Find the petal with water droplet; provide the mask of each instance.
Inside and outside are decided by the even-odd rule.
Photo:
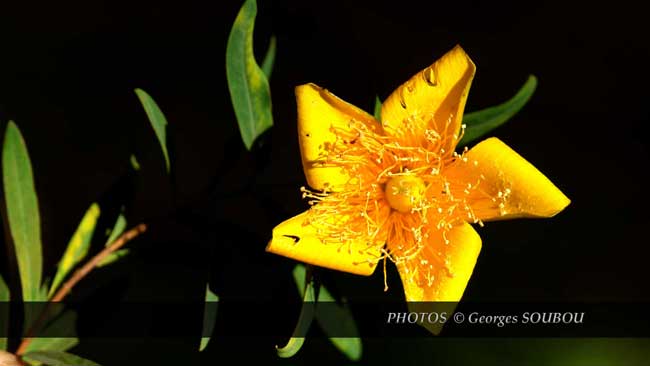
[[[460,46],[456,46],[430,66],[419,72],[392,93],[383,104],[381,116],[382,123],[388,132],[399,129],[407,119],[416,122],[415,127],[423,131],[417,134],[424,137],[424,129],[432,129],[442,136],[446,142],[444,146],[446,151],[451,151],[457,143],[459,131],[466,100],[476,67],[469,57]]]

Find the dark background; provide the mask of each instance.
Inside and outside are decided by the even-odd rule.
[[[224,302],[216,328],[228,317],[228,300],[298,301],[291,274],[295,262],[263,252],[274,225],[306,208],[298,189],[304,182],[297,143],[294,86],[313,81],[363,109],[372,110],[375,94],[383,99],[402,82],[459,43],[478,65],[467,108],[471,112],[509,99],[532,72],[540,81],[532,101],[508,124],[492,132],[545,173],[573,202],[554,219],[495,222],[482,227],[483,250],[463,299],[469,301],[648,301],[647,265],[648,153],[648,53],[644,10],[625,0],[604,6],[589,2],[400,2],[344,1],[313,2],[260,0],[254,48],[261,61],[271,35],[277,36],[278,51],[271,81],[275,126],[260,138],[253,153],[244,151],[227,91],[224,62],[227,37],[241,2],[224,3],[140,1],[121,6],[111,2],[19,3],[3,4],[0,21],[0,124],[14,119],[25,137],[32,161],[41,210],[46,274],[50,275],[87,206],[97,200],[106,214],[126,204],[128,223],[148,222],[149,232],[129,245],[134,253],[120,264],[93,273],[72,294],[83,301],[133,300],[142,301],[201,300],[207,278]],[[423,364],[524,362],[528,364],[634,364],[647,354],[645,340],[579,339],[368,339],[364,339],[366,363],[393,362]],[[131,364],[218,363],[222,356],[278,363],[273,346],[286,339],[215,338],[203,355],[196,355],[197,340],[84,340],[73,351],[107,365]],[[404,297],[394,268],[389,269],[389,291],[384,294],[381,270],[368,278],[321,270],[319,275],[331,291],[353,301],[379,301]],[[160,148],[132,89],[141,87],[153,96],[169,120],[172,175],[167,178]],[[165,319],[142,319],[141,324],[122,324],[116,314],[89,314],[80,309],[79,329],[107,326],[144,326],[176,321],[201,330],[201,307],[193,314],[171,314]],[[303,350],[286,364],[340,363],[345,360],[323,339],[308,339]],[[285,312],[260,315],[259,327],[277,323],[287,328],[277,332],[289,336],[299,309],[289,305]],[[143,167],[138,174],[130,173],[128,159],[133,152]],[[0,269],[6,274],[11,262],[3,258]]]

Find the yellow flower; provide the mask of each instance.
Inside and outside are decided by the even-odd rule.
[[[277,225],[267,251],[315,265],[362,275],[371,275],[379,261],[387,259],[397,264],[407,301],[459,301],[475,266],[482,240],[470,224],[482,225],[486,221],[525,217],[552,217],[571,202],[556,186],[532,165],[497,138],[489,138],[459,153],[454,150],[465,128],[461,124],[468,92],[476,67],[460,46],[456,46],[435,63],[418,73],[390,95],[381,107],[381,124],[367,113],[312,83],[296,87],[298,111],[298,131],[304,171],[311,189],[302,188],[303,196],[309,199],[311,209]]]

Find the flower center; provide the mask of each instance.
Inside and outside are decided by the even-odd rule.
[[[422,179],[414,176],[394,176],[386,182],[385,192],[385,196],[388,203],[393,209],[403,213],[408,213],[420,205],[424,198],[426,187]]]

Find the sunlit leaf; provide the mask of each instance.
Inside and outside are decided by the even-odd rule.
[[[121,259],[126,256],[130,253],[130,249],[126,248],[123,248],[110,253],[106,256],[97,264],[97,268],[103,267],[111,264]]]
[[[9,322],[9,309],[8,302],[10,299],[10,292],[8,287],[2,276],[0,274],[0,332],[2,332],[0,336],[0,350],[6,350],[7,344],[7,338],[2,336],[7,334]]]
[[[217,302],[219,301],[219,297],[210,290],[209,285],[206,285],[206,291],[204,312],[203,323],[203,330],[202,334],[204,335],[201,340],[199,351],[203,351],[207,346],[210,340],[210,336],[213,332],[216,320],[217,312]]]
[[[374,116],[377,121],[381,122],[381,109],[382,105],[381,101],[378,96],[377,96],[375,100],[374,112]]]
[[[33,351],[25,354],[24,357],[31,360],[37,361],[49,366],[100,366],[99,364],[70,353],[59,351]]]
[[[93,203],[87,210],[80,223],[69,242],[67,247],[58,265],[57,271],[47,297],[51,297],[74,267],[85,258],[88,252],[95,227],[100,214],[100,209],[98,203]]]
[[[40,220],[38,201],[33,178],[32,167],[25,142],[18,128],[11,120],[6,129],[2,153],[4,192],[7,208],[7,217],[12,238],[13,238],[20,276],[23,297],[24,301],[36,301],[43,300],[40,295],[40,290],[42,275],[42,250]]]
[[[117,218],[115,223],[105,244],[105,246],[107,246],[114,242],[124,231],[126,229],[127,221],[124,215],[125,214],[120,213]]]
[[[170,172],[170,161],[166,141],[166,132],[167,121],[164,115],[156,103],[151,96],[141,89],[134,89],[144,109],[161,147],[164,156],[167,172]],[[135,159],[135,158],[132,154],[131,162],[135,170],[139,170],[139,165]]]
[[[271,98],[269,84],[264,72],[258,65],[253,54],[253,35],[257,6],[255,0],[246,0],[236,17],[229,36],[226,52],[226,73],[231,99],[240,130],[241,137],[247,149],[251,149],[255,139],[272,126],[273,122],[271,110]]]
[[[270,81],[271,76],[275,60],[276,52],[276,37],[272,36],[270,40],[268,48],[265,56],[263,60],[261,68],[265,75],[268,81]]]
[[[315,291],[310,270],[307,270],[305,266],[299,265],[293,269],[293,276],[299,290],[303,295],[303,305],[295,328],[292,336],[288,342],[284,347],[277,347],[278,357],[287,358],[294,356],[301,348],[304,343],[305,336],[314,318]]]
[[[327,311],[316,311],[315,318],[319,325],[327,335],[334,334],[358,335],[358,330],[352,314],[345,304],[341,306],[333,305],[336,301],[327,289],[321,285],[318,290],[318,303],[330,303],[327,308]],[[356,361],[360,359],[362,355],[362,345],[360,337],[329,337],[330,340],[336,348],[351,360]],[[305,273],[305,266],[299,263],[294,269],[294,279],[300,292],[304,291],[304,277],[295,275]]]
[[[466,126],[465,132],[458,146],[464,146],[493,130],[506,122],[525,106],[533,94],[537,86],[537,80],[534,75],[530,75],[528,79],[516,94],[509,100],[501,104],[478,111],[466,114],[463,119],[463,122]]]

